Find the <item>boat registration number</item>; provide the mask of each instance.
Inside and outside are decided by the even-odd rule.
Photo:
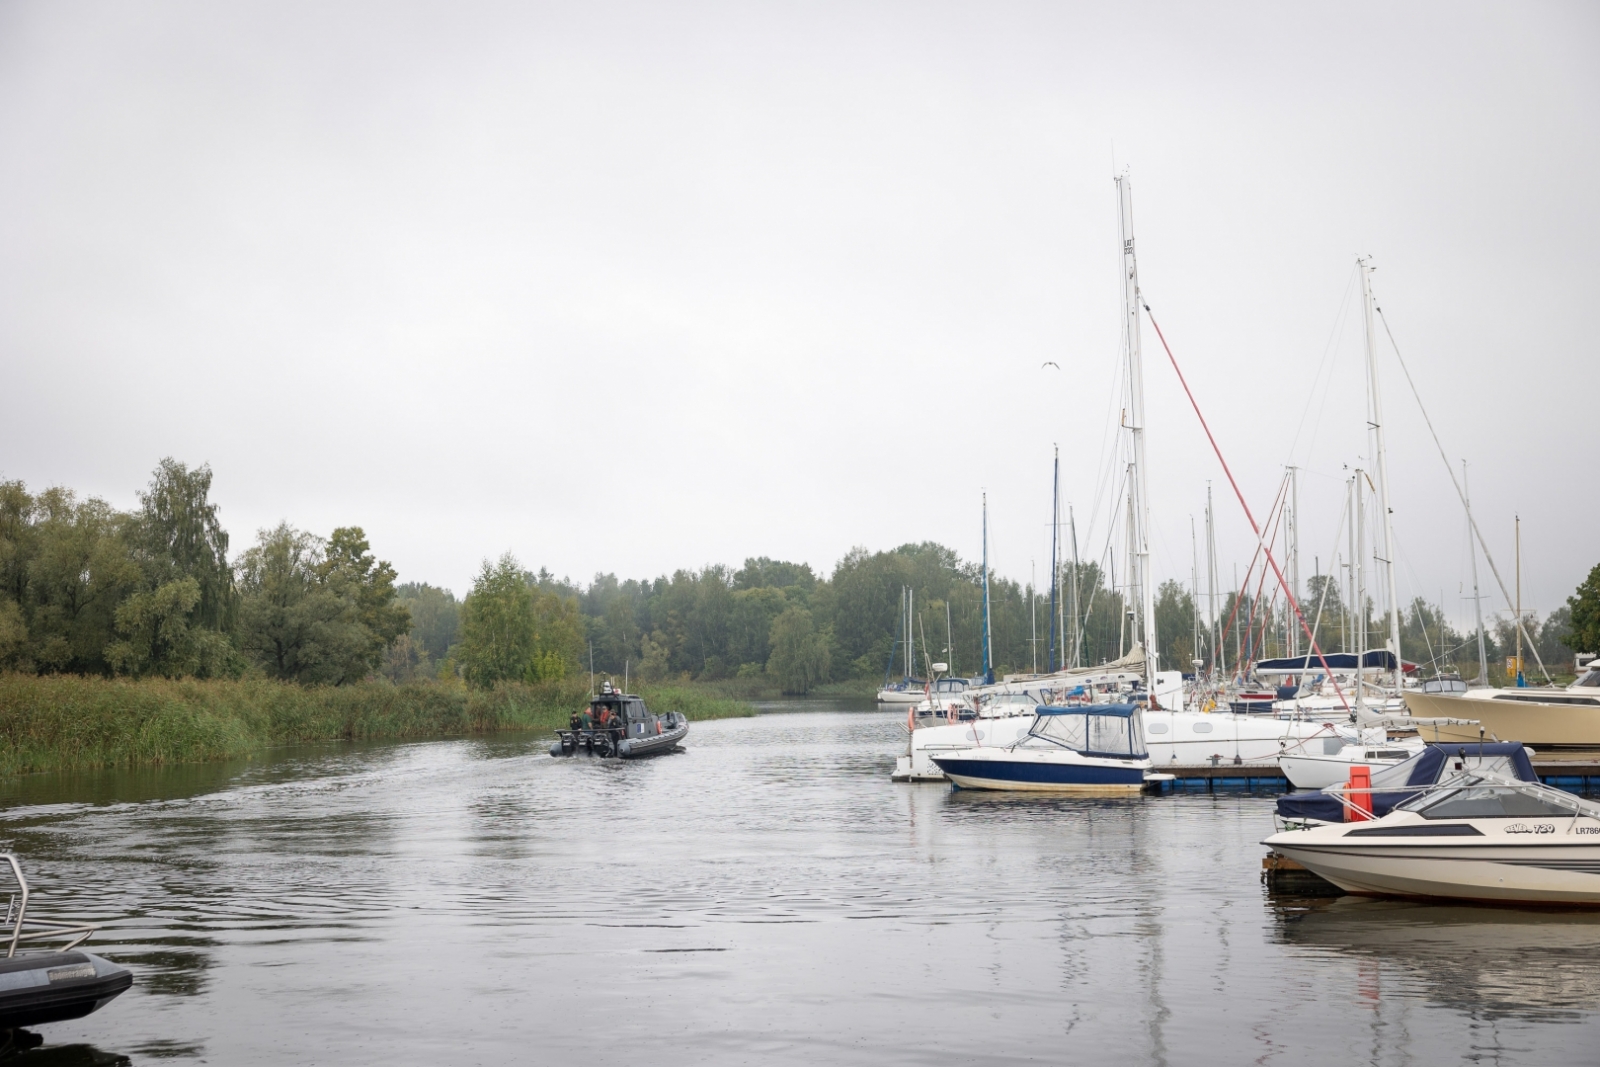
[[[92,964],[88,963],[49,969],[47,973],[47,981],[52,982],[95,977],[95,970]]]
[[[1531,825],[1523,823],[1512,823],[1505,828],[1505,832],[1509,834],[1546,834],[1555,832],[1555,827],[1553,823],[1536,823]]]

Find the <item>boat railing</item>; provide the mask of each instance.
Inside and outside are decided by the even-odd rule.
[[[20,944],[48,940],[66,939],[66,943],[58,947],[58,951],[67,951],[82,943],[100,929],[100,924],[49,920],[26,917],[30,893],[26,879],[14,854],[5,853],[0,856],[9,867],[16,886],[10,892],[3,927],[10,929],[5,958],[14,958]]]
[[[1412,794],[1396,804],[1392,810],[1396,810],[1432,793],[1487,785],[1501,790],[1518,792],[1545,800],[1574,812],[1574,818],[1585,816],[1600,818],[1600,806],[1568,792],[1541,782],[1508,777],[1492,771],[1473,770],[1461,772],[1433,783],[1413,785],[1382,786],[1354,788],[1345,783],[1323,791],[1337,800],[1348,813],[1358,813],[1361,821],[1375,819],[1370,810],[1359,807],[1351,798],[1364,795],[1406,793]]]

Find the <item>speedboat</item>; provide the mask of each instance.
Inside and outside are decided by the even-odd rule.
[[[1088,704],[1084,705],[1038,707],[1031,726],[1023,738],[1005,747],[977,747],[936,755],[931,758],[957,788],[1108,794],[1139,793],[1151,764],[1145,749],[1140,706],[1132,704]]]
[[[1499,903],[1600,905],[1600,806],[1556,788],[1481,770],[1463,770],[1400,804],[1381,818],[1349,824],[1328,824],[1278,832],[1262,843],[1351,894],[1462,899]]]
[[[1465,771],[1492,773],[1522,781],[1539,781],[1530,760],[1530,750],[1517,742],[1485,742],[1468,745],[1428,744],[1402,763],[1370,769],[1369,809],[1373,816],[1383,816],[1401,803],[1437,785],[1442,778]],[[1356,816],[1347,785],[1340,783],[1316,791],[1285,794],[1276,799],[1276,814],[1287,826],[1343,822],[1352,817],[1365,818],[1366,812]]]
[[[1403,696],[1408,710],[1412,716],[1475,721],[1491,736],[1520,738],[1527,743],[1542,747],[1600,748],[1600,661],[1592,662],[1584,674],[1567,687],[1462,688],[1456,691],[1407,690]],[[1465,723],[1429,727],[1441,740],[1472,741],[1478,736],[1478,726]]]
[[[688,719],[680,712],[654,713],[639,696],[619,692],[607,681],[585,710],[573,714],[567,730],[557,730],[558,740],[550,749],[551,756],[570,756],[581,752],[602,757],[637,758],[674,750],[688,733]]]
[[[898,757],[892,776],[893,781],[927,782],[947,780],[931,757],[975,747],[1004,747],[1024,737],[1031,726],[1038,706],[1050,704],[1087,703],[1097,700],[1105,704],[1126,700],[1128,691],[1141,680],[1142,656],[1137,650],[1121,660],[1089,668],[1074,668],[1046,675],[1009,676],[996,684],[969,688],[962,695],[964,704],[936,709],[930,704],[925,715],[921,706],[907,715],[908,734],[906,753]]]
[[[77,948],[100,928],[97,924],[60,922],[27,917],[30,892],[18,861],[13,854],[0,854],[14,881],[0,935],[6,938],[7,950],[0,962],[0,1029],[15,1029],[81,1018],[106,1005],[132,985],[132,973],[100,957]],[[65,944],[53,949],[32,948],[36,943],[64,939]]]

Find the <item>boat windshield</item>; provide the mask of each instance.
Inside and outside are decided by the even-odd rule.
[[[1125,704],[1065,708],[1053,707],[1040,709],[1028,736],[1090,755],[1143,759],[1147,757],[1141,711]]]
[[[1484,781],[1473,776],[1465,776],[1460,786],[1437,790],[1410,799],[1396,806],[1398,810],[1412,811],[1427,819],[1441,819],[1592,816],[1600,815],[1600,807],[1558,790],[1533,783],[1511,785]]]

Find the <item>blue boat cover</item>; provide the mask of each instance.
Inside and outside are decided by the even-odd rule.
[[[1042,705],[1036,708],[1036,714],[1044,716],[1057,715],[1103,715],[1130,718],[1135,712],[1143,710],[1139,706],[1130,704],[1089,704],[1087,705],[1063,706]]]
[[[1378,790],[1371,794],[1374,819],[1388,814],[1396,805],[1414,795],[1419,788],[1436,784],[1444,774],[1452,758],[1463,754],[1472,759],[1506,759],[1514,777],[1527,781],[1538,781],[1524,746],[1515,742],[1451,743],[1428,744],[1421,752],[1400,764],[1374,771],[1373,784]],[[1287,819],[1311,819],[1333,823],[1345,821],[1345,807],[1328,789],[1322,791],[1287,794],[1278,798],[1277,813]],[[1395,786],[1394,790],[1385,790],[1382,786]]]
[[[1322,670],[1325,659],[1328,669],[1336,671],[1351,671],[1356,669],[1357,656],[1353,653],[1327,653],[1321,656],[1310,654],[1295,657],[1260,660],[1254,664],[1256,670],[1286,672],[1308,672]],[[1361,655],[1362,666],[1368,669],[1394,670],[1395,660],[1393,653],[1387,650],[1369,650]],[[1416,664],[1405,663],[1407,670],[1415,669]]]

